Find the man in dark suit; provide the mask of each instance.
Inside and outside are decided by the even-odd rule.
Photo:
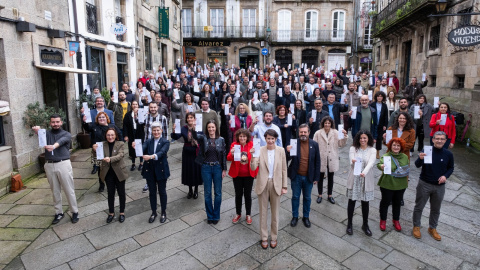
[[[169,149],[169,142],[166,138],[162,137],[162,128],[160,122],[154,122],[152,125],[152,133],[153,137],[147,140],[143,144],[143,152],[144,166],[142,171],[142,175],[147,181],[149,189],[150,204],[153,213],[149,219],[149,223],[153,223],[157,215],[157,185],[158,187],[158,192],[160,196],[161,214],[160,222],[163,223],[166,221],[166,209],[167,201],[166,184],[167,180],[170,175],[169,167],[167,159],[167,153]]]
[[[329,115],[328,111],[324,110],[322,110],[323,104],[322,100],[321,98],[317,98],[314,102],[314,108],[316,111],[316,115],[315,122],[312,116],[312,114],[313,110],[307,114],[307,120],[309,124],[310,132],[310,139],[313,139],[313,136],[315,132],[319,130],[320,124],[322,118]]]
[[[299,126],[299,137],[297,140],[297,151],[295,157],[290,154],[286,157],[292,160],[288,170],[288,175],[291,180],[292,194],[292,209],[293,217],[290,224],[293,228],[297,225],[299,214],[300,195],[303,193],[303,223],[308,229],[311,225],[309,220],[309,216],[311,201],[311,194],[313,185],[317,183],[320,176],[320,159],[319,146],[314,140],[310,140],[309,137],[310,130],[307,124],[303,124]],[[287,153],[291,151],[292,147],[290,144],[287,148]]]
[[[113,112],[110,110],[105,108],[105,101],[103,97],[97,97],[95,100],[95,109],[91,109],[90,111],[92,122],[95,119],[99,111],[100,112],[105,112],[109,118],[111,124],[115,124]],[[81,112],[83,114],[83,109],[82,107]],[[83,115],[82,116],[83,119]]]
[[[428,80],[427,80],[422,84],[417,82],[417,78],[413,77],[411,80],[411,84],[407,86],[403,92],[403,96],[408,100],[408,105],[410,108],[411,104],[413,104],[417,97],[419,95],[423,94],[423,92],[422,88],[427,86]]]
[[[338,103],[340,102],[335,101],[336,96],[335,93],[330,93],[327,98],[327,103],[325,103],[322,107],[323,110],[328,112],[330,117],[334,118],[335,124],[335,129],[339,130],[338,129],[338,125],[340,124],[340,112],[344,112],[348,111],[348,105],[342,104]]]

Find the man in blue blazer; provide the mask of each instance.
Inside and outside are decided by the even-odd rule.
[[[90,112],[92,120],[94,120],[99,112],[105,112],[109,118],[111,124],[115,124],[114,120],[114,116],[112,111],[108,109],[105,108],[105,102],[103,97],[97,97],[95,100],[95,109],[91,109]]]
[[[143,144],[143,154],[144,164],[142,172],[142,176],[146,179],[149,188],[150,206],[151,204],[152,214],[149,219],[149,223],[153,223],[157,215],[157,185],[160,198],[161,212],[160,222],[163,223],[166,221],[166,209],[167,203],[166,182],[170,175],[169,167],[167,159],[167,153],[169,149],[169,142],[166,138],[162,137],[162,128],[160,122],[154,122],[152,125],[152,138],[146,140]]]
[[[310,129],[306,123],[299,126],[299,137],[297,140],[297,151],[295,156],[289,154],[287,158],[292,160],[288,170],[288,175],[291,181],[292,193],[292,211],[293,217],[290,224],[293,228],[298,224],[300,196],[303,192],[303,223],[308,229],[311,225],[309,220],[309,216],[311,201],[311,192],[314,184],[317,184],[320,176],[320,156],[318,143],[309,138]],[[292,144],[287,147],[287,152],[291,152]]]

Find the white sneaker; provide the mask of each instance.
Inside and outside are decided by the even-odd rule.
[[[142,192],[145,193],[149,190],[148,184],[146,184],[143,189]]]

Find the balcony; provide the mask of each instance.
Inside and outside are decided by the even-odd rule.
[[[381,37],[391,33],[393,31],[399,30],[404,26],[411,25],[417,21],[426,20],[428,15],[432,13],[437,0],[394,0],[381,11],[378,15],[374,17],[373,23],[374,27],[373,31],[374,37]]]
[[[230,38],[255,39],[262,39],[265,37],[265,33],[263,30],[259,31],[258,26],[213,26],[210,31],[204,31],[206,30],[204,26],[183,26],[182,29],[183,39],[206,38],[225,38],[232,39]]]
[[[350,43],[353,39],[353,32],[350,30],[275,30],[271,32],[271,39],[272,43],[336,43]]]
[[[87,27],[87,31],[90,33],[95,34],[99,34],[99,30],[97,18],[97,7],[87,2],[86,5],[86,13]]]

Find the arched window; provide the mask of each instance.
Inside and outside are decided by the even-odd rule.
[[[291,11],[287,10],[281,10],[279,11],[278,12],[278,41],[290,41],[291,27]]]
[[[316,11],[307,11],[305,14],[305,41],[317,41],[318,33],[318,12]]]
[[[332,17],[333,21],[332,23],[333,27],[332,36],[332,41],[337,42],[343,42],[345,38],[345,11],[339,10],[335,10]]]

